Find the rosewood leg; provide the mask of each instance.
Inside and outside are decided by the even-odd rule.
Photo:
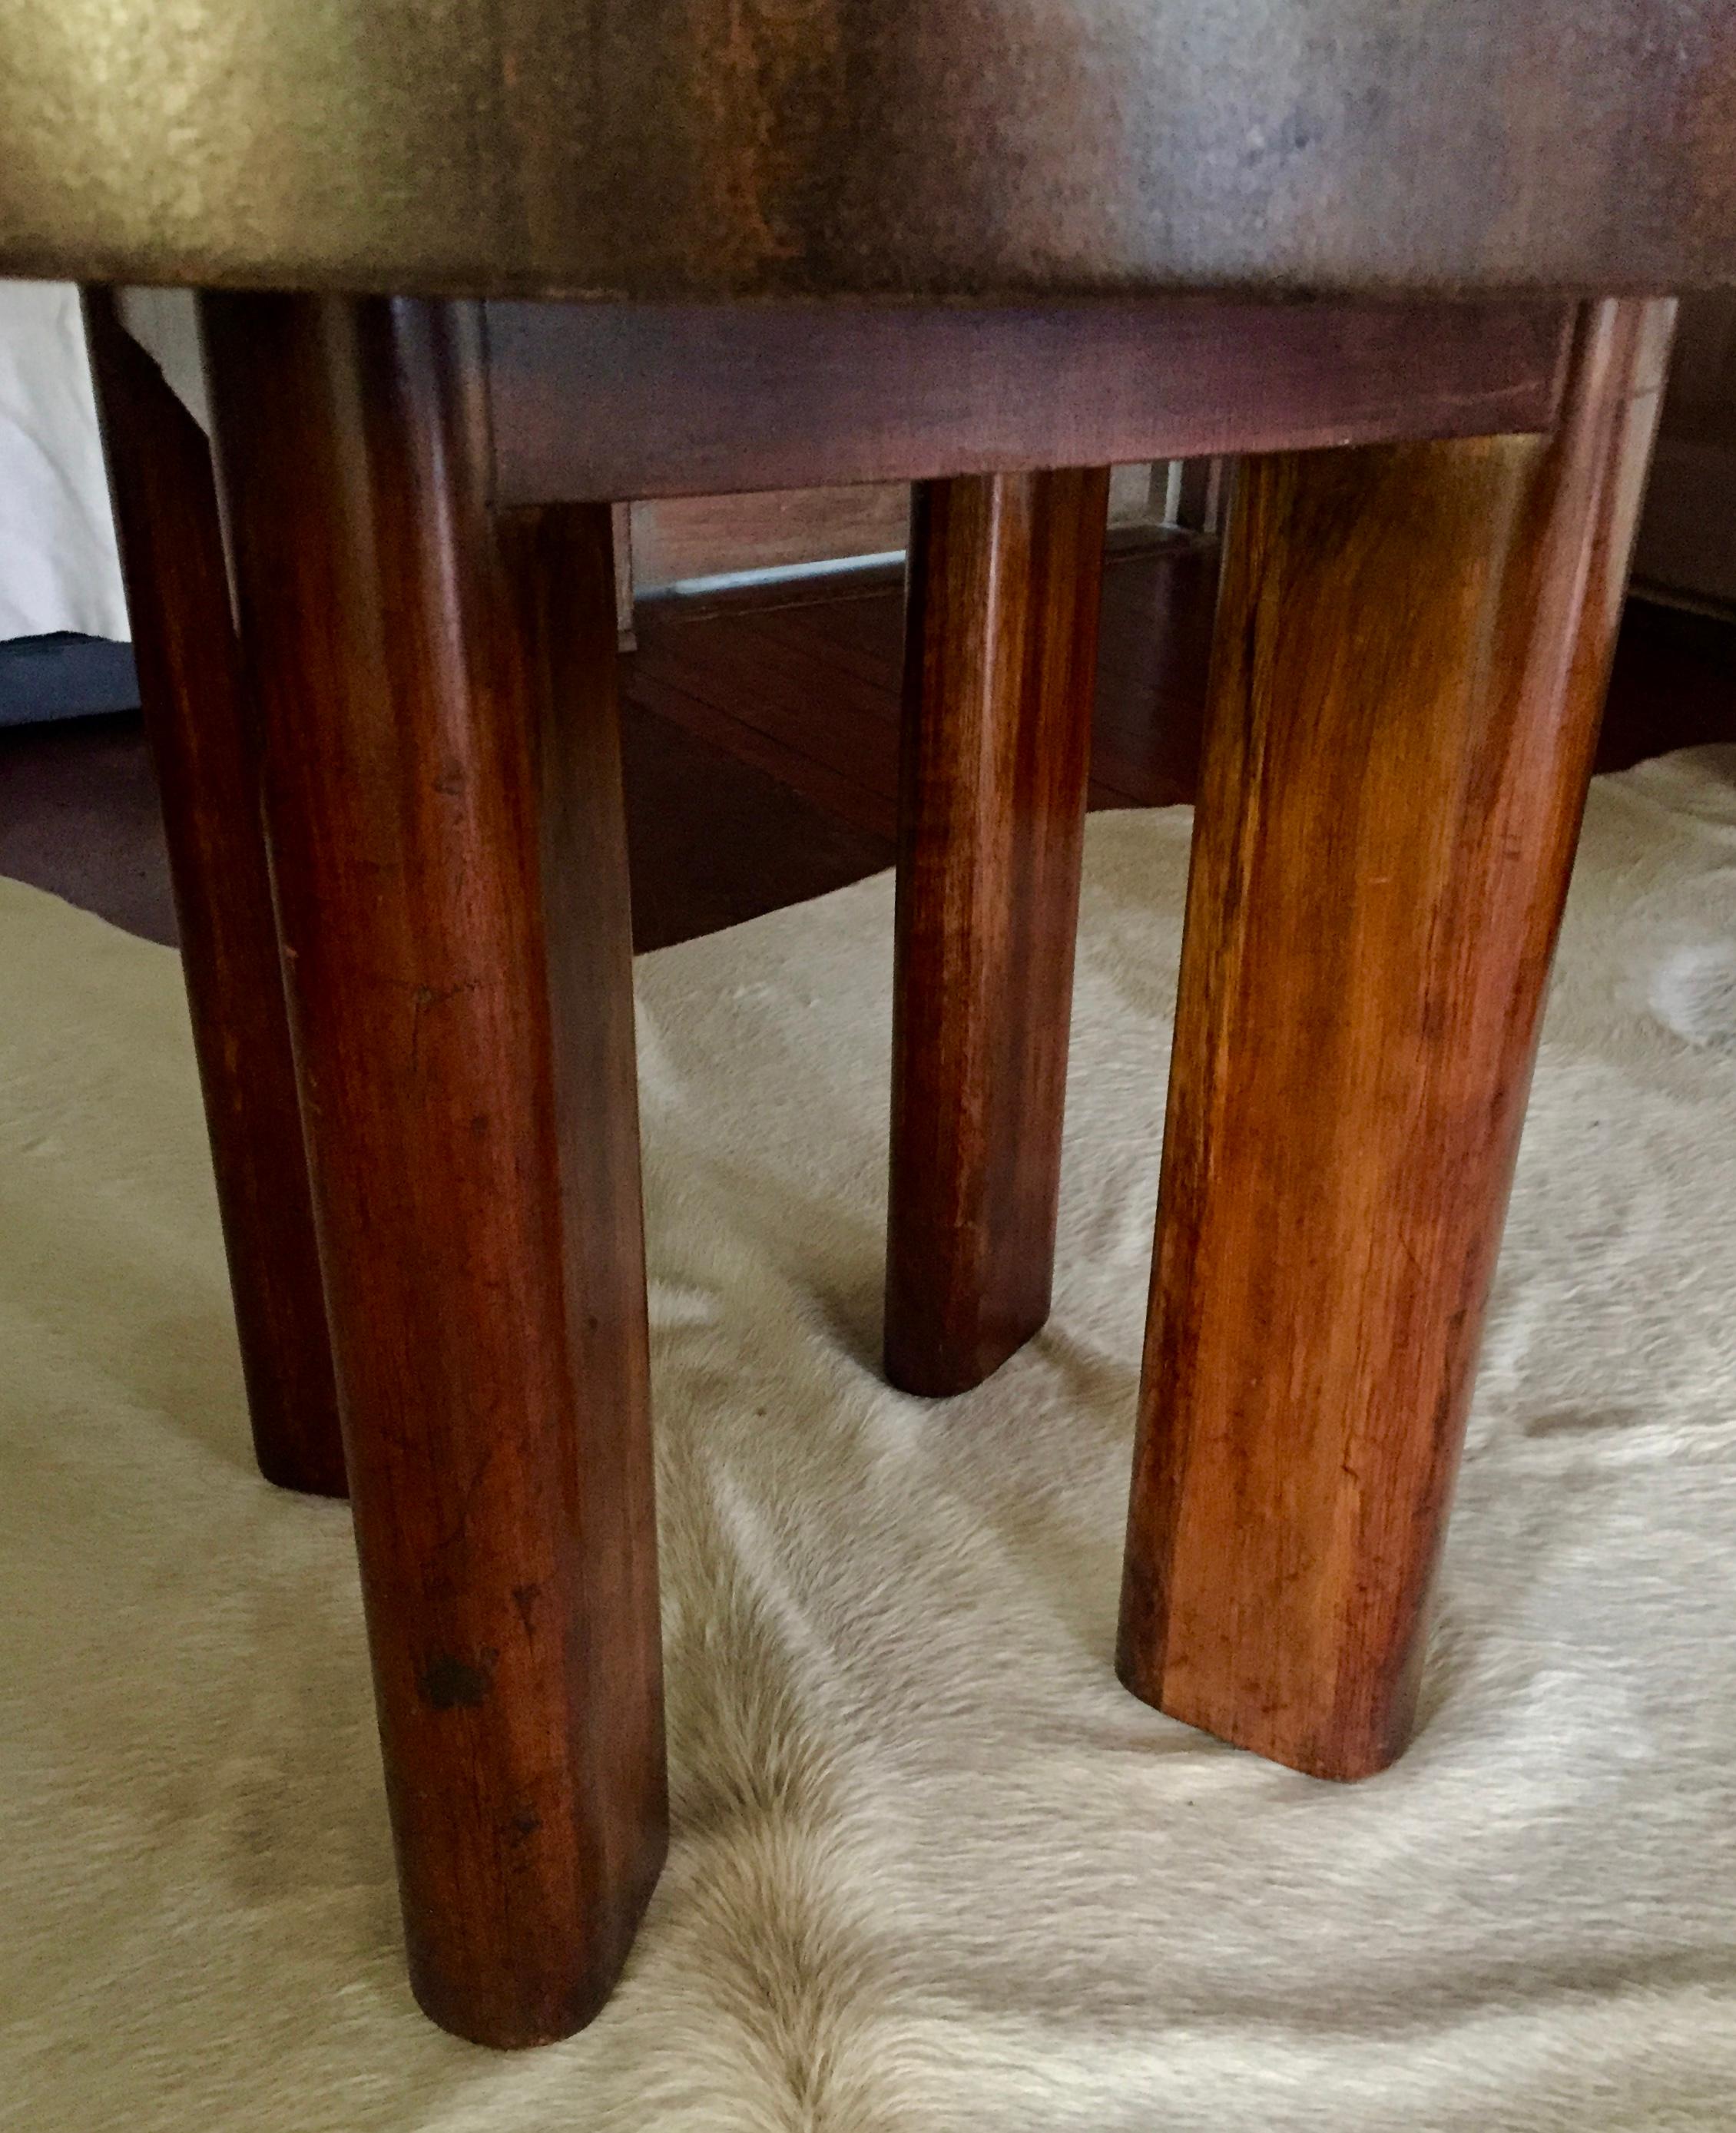
[[[346,1489],[332,1365],[258,795],[257,756],[232,617],[210,455],[203,432],[117,320],[109,293],[93,288],[84,296],[88,339],[125,573],[143,713],[157,782],[254,1444],[262,1473],[274,1484],[311,1493],[342,1497]]]
[[[554,508],[496,518],[485,499],[489,458],[480,311],[465,304],[263,296],[206,297],[207,346],[243,616],[264,720],[266,794],[413,1988],[436,2022],[480,2043],[519,2046],[565,2035],[595,2014],[612,1986],[664,1855],[666,1811],[625,856],[615,719],[614,585],[607,506]]]
[[[978,1384],[1044,1324],[1050,1304],[1070,1004],[1108,484],[1107,469],[954,479],[917,486],[910,544],[897,904],[890,1189],[885,1346],[886,1375],[905,1391],[950,1395]]]
[[[1671,318],[1668,304],[1608,302],[1583,313],[1556,434],[1274,457],[1242,465],[1227,555],[1184,948],[1123,1601],[1119,1668],[1133,1692],[1175,1716],[1310,1774],[1349,1779],[1381,1769],[1401,1750],[1410,1726],[1426,1599],[1464,1426],[1554,945],[1579,821]]]

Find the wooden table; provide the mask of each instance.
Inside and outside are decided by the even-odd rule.
[[[1323,1777],[1372,1772],[1401,1749],[1652,428],[1676,290],[1736,277],[1736,14],[1691,0],[1477,0],[1414,11],[1372,0],[1161,0],[1115,9],[1068,0],[833,0],[802,9],[536,0],[432,13],[403,0],[268,5],[187,36],[104,0],[0,4],[0,269],[84,280],[261,1467],[277,1482],[352,1498],[415,1991],[436,2021],[495,2045],[566,2034],[606,1998],[664,1856],[666,1822],[628,918],[615,703],[611,500],[847,480],[913,480],[885,1356],[895,1384],[938,1396],[976,1384],[1043,1323],[1049,1302],[1107,472],[1115,460],[1243,453],[1227,550],[1177,1020],[1123,1600],[1121,1678],[1160,1708]],[[103,284],[198,287],[216,452],[127,330]]]

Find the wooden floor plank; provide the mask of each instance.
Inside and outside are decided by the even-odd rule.
[[[892,860],[903,590],[896,574],[791,583],[702,599],[641,602],[641,630],[653,648],[623,662],[624,744],[637,948],[643,950],[705,933],[880,869]],[[174,922],[153,791],[137,717],[119,715],[0,731],[0,871],[47,888],[147,937],[173,942]],[[1198,546],[1111,556],[1106,569],[1090,802],[1093,808],[1163,804],[1192,798],[1215,586],[1213,551]],[[1693,742],[1736,739],[1736,628],[1634,601],[1621,637],[1599,766],[1608,770]],[[685,685],[707,670],[714,643],[726,651],[701,696]],[[679,678],[660,662],[663,640],[680,633]],[[762,700],[781,688],[778,734],[767,734]]]

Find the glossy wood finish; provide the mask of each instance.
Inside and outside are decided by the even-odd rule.
[[[1107,469],[957,479],[919,486],[913,501],[901,771],[885,1355],[887,1376],[904,1390],[934,1396],[976,1384],[1044,1324],[1049,1310],[1082,844],[1088,769],[1109,476]]]
[[[267,746],[265,785],[413,1987],[427,2012],[460,2035],[502,2046],[564,2035],[601,2005],[661,1864],[666,1828],[627,908],[614,703],[616,628],[606,508],[496,521],[488,509],[480,319],[467,306],[224,296],[205,304],[211,382],[245,632],[256,656]]]
[[[263,1474],[280,1486],[340,1497],[346,1489],[335,1392],[260,807],[255,737],[235,636],[209,447],[203,435],[139,348],[120,328],[106,292],[85,296],[87,332],[126,579],[140,691],[156,773],[255,1450]]]
[[[1351,1779],[1382,1768],[1403,1745],[1412,1717],[1425,1604],[1464,1421],[1555,938],[1574,849],[1661,379],[1670,306],[1605,302],[1585,311],[1558,435],[1251,460],[1241,468],[1222,586],[1177,1018],[1121,1625],[1122,1678],[1163,1710],[1306,1772]]]
[[[641,951],[694,938],[891,867],[895,845],[865,826],[878,816],[882,768],[895,788],[902,593],[888,586],[864,588],[847,577],[749,589],[753,604],[720,613],[697,601],[649,603],[639,656],[622,664],[623,748],[635,944]],[[173,943],[176,929],[155,789],[137,718],[121,713],[46,725],[0,727],[0,874],[46,888],[143,938]],[[1107,556],[1091,801],[1092,808],[1192,802],[1216,571],[1211,552],[1170,545]],[[1599,748],[1598,771],[1618,769],[1678,747],[1736,741],[1736,626],[1630,598],[1625,610]],[[640,678],[670,638],[690,639],[696,672],[739,641],[754,641],[758,657],[737,671],[720,656],[719,708],[696,706],[715,742],[695,733],[675,695]],[[841,723],[862,744],[861,772],[815,802],[803,790],[812,763],[798,746],[822,747]],[[806,721],[758,768],[766,681],[805,691]]]
[[[495,304],[486,306],[498,497],[504,503],[698,494],[1143,461],[1154,459],[1548,427],[1556,411],[1570,310],[1559,303],[1266,305],[1172,301],[1025,310],[877,307],[868,310]]]
[[[1385,0],[839,0],[745,7],[740,0],[523,0],[437,9],[413,0],[255,0],[246,8],[154,9],[93,0],[6,0],[0,7],[0,271],[263,287],[639,297],[1058,297],[1212,288],[1264,294],[1655,289],[1730,280],[1736,252],[1736,17],[1719,0],[1470,0],[1424,6]]]

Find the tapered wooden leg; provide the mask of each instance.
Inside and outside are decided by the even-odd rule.
[[[265,787],[413,1986],[425,2010],[447,2029],[494,2046],[564,2035],[594,2015],[611,1987],[665,1852],[666,1815],[627,895],[615,700],[614,583],[606,506],[492,516],[479,307],[459,304],[242,296],[205,299],[206,340],[244,624],[266,726]]]
[[[957,479],[918,485],[910,545],[897,907],[890,1187],[885,1348],[887,1377],[904,1390],[935,1396],[976,1385],[1043,1325],[1050,1301],[1080,861],[1088,768],[1108,474],[1097,469]]]
[[[346,1491],[335,1391],[259,802],[257,757],[233,623],[210,450],[204,436],[145,354],[119,326],[108,292],[91,289],[85,296],[87,330],[126,580],[143,712],[158,787],[256,1453],[265,1477],[285,1487],[339,1497]]]
[[[1579,821],[1671,322],[1667,304],[1603,303],[1583,315],[1558,434],[1271,458],[1243,464],[1226,557],[1179,999],[1121,1624],[1120,1669],[1131,1688],[1166,1712],[1304,1771],[1348,1779],[1380,1769],[1402,1748],[1411,1720],[1426,1599],[1462,1433],[1552,952]]]

